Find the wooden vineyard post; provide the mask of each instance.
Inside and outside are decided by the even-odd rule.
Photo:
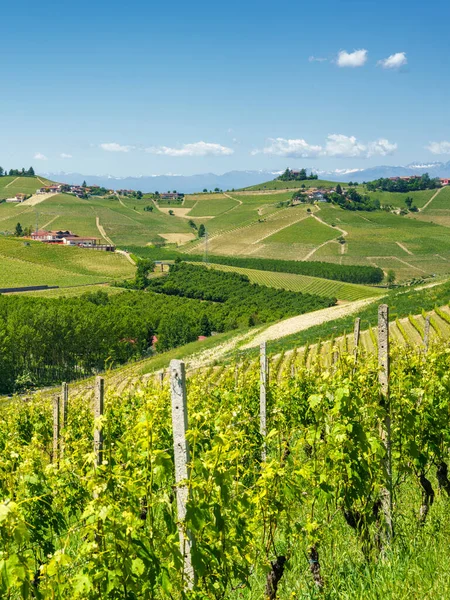
[[[53,399],[53,450],[52,459],[54,463],[58,464],[59,449],[60,435],[60,397],[56,395]]]
[[[186,438],[186,433],[188,426],[187,401],[185,373],[185,365],[183,361],[173,359],[170,363],[170,379],[172,416],[175,473],[177,505],[178,527],[181,553],[183,557],[184,567],[184,581],[187,589],[192,589],[194,584],[194,573],[191,554],[192,548],[192,538],[189,530],[185,530],[186,509],[189,493],[189,489],[187,483],[189,476],[190,451],[188,442]]]
[[[385,410],[385,415],[384,420],[381,426],[381,436],[386,452],[385,464],[386,468],[386,487],[381,490],[381,504],[384,521],[384,536],[385,546],[389,545],[393,536],[392,507],[392,469],[391,426],[389,389],[390,364],[389,351],[389,307],[385,304],[381,304],[378,310],[378,366],[381,402]]]
[[[158,372],[158,377],[159,383],[161,388],[163,388],[164,384],[164,378],[165,374],[164,369],[163,369]]]
[[[96,422],[104,413],[104,378],[100,377],[96,377],[95,384],[94,409],[94,418]],[[94,441],[95,463],[96,467],[102,465],[103,453],[103,444],[104,440],[103,437],[102,426],[97,423],[94,430]]]
[[[263,439],[263,444],[261,454],[261,458],[263,462],[266,460],[267,449],[265,440],[267,433],[267,378],[268,372],[267,365],[267,353],[266,342],[262,342],[260,346],[260,433]]]
[[[60,426],[63,432],[62,438],[60,444],[60,454],[62,460],[64,453],[65,433],[65,429],[67,425],[68,405],[69,392],[68,389],[68,385],[65,381],[62,385],[62,392],[61,399],[62,397],[61,408],[61,419]]]
[[[430,324],[431,316],[429,315],[428,314],[425,320],[424,337],[423,339],[424,351],[426,353],[428,352],[429,340],[430,328]]]

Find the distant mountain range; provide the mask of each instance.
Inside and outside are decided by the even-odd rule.
[[[112,189],[131,189],[149,192],[175,190],[179,192],[190,193],[198,192],[204,189],[213,190],[217,188],[227,190],[243,188],[264,183],[277,177],[284,169],[274,171],[263,170],[255,171],[231,171],[220,175],[209,173],[186,176],[182,175],[170,175],[116,177],[109,175],[86,175],[78,173],[41,173],[39,174],[59,183],[77,184],[81,185],[84,180],[89,185],[97,185]],[[405,166],[377,166],[364,169],[340,169],[332,171],[324,171],[316,169],[310,169],[324,179],[343,182],[354,181],[358,182],[369,181],[383,177],[404,176],[428,172],[431,177],[450,177],[450,161],[446,162],[420,163],[411,163]],[[291,165],[291,168],[301,168],[302,165]]]

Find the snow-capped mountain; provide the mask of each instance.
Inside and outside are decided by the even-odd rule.
[[[43,176],[55,181],[71,184],[81,184],[84,180],[89,185],[97,185],[113,189],[132,189],[147,192],[175,190],[186,193],[200,192],[204,189],[211,190],[217,188],[225,190],[238,189],[263,183],[272,180],[282,173],[285,169],[275,170],[241,171],[231,171],[220,175],[211,173],[199,174],[189,176],[176,174],[129,176],[130,177],[118,177],[111,175],[86,175],[78,173],[39,173]],[[365,169],[345,168],[326,171],[314,168],[306,170],[319,174],[319,178],[342,182],[354,181],[358,182],[369,181],[383,177],[404,176],[428,172],[431,177],[450,177],[450,161],[448,162],[416,162],[403,166],[376,166]],[[289,168],[302,168],[303,165],[289,165]]]

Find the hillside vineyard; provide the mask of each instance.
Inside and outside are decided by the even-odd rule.
[[[0,515],[1,554],[0,588],[5,598],[214,598],[290,598],[291,594],[354,593],[363,580],[368,597],[374,597],[366,572],[377,586],[386,557],[399,560],[398,550],[407,542],[411,554],[420,558],[431,535],[438,552],[448,553],[443,516],[449,503],[448,446],[450,439],[450,348],[445,344],[428,348],[428,338],[422,348],[389,347],[386,305],[379,310],[378,358],[361,353],[335,354],[331,366],[322,366],[319,359],[307,370],[303,362],[293,363],[290,373],[277,380],[266,372],[265,346],[260,364],[230,364],[214,385],[207,370],[189,378],[185,392],[183,363],[173,361],[170,382],[151,381],[127,395],[104,389],[101,377],[96,380],[94,405],[66,391],[52,402],[39,396],[4,405],[0,419],[0,486],[4,501]],[[355,572],[347,581],[338,575],[351,565]],[[180,429],[178,411],[185,409],[184,424]],[[185,449],[178,455],[178,443]]]

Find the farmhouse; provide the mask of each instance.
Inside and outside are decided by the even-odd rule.
[[[440,182],[442,186],[445,186],[450,185],[450,178],[440,178]]]

